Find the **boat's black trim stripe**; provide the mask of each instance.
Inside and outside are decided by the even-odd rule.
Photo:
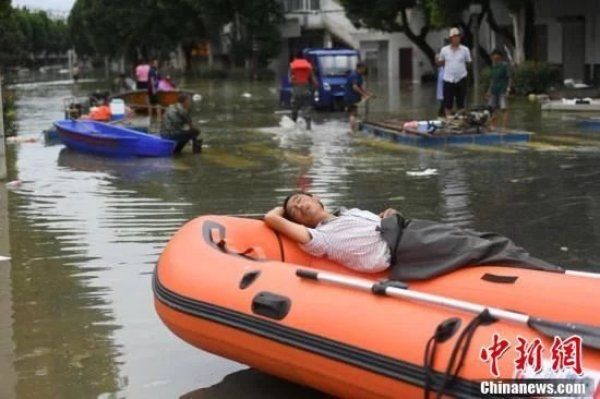
[[[281,262],[285,262],[285,255],[283,243],[280,235],[276,230],[272,230],[274,233],[277,239],[280,251],[281,261]]]
[[[289,346],[316,354],[419,387],[424,387],[425,369],[417,365],[366,350],[275,323],[212,304],[184,297],[162,286],[155,271],[153,286],[155,297],[168,307],[181,312],[265,338]],[[479,382],[457,378],[455,383],[450,387],[446,389],[446,394],[453,395],[460,398],[481,398]],[[430,386],[432,390],[437,390],[441,387],[444,377],[443,373],[431,372],[430,377]]]

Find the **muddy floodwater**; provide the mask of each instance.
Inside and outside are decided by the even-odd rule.
[[[203,100],[194,108],[194,119],[202,129],[206,146],[202,156],[187,153],[172,159],[108,159],[73,152],[59,145],[47,146],[41,141],[7,145],[9,180],[21,182],[0,192],[0,256],[11,256],[11,261],[0,260],[0,396],[10,398],[143,398],[320,397],[320,393],[250,370],[246,366],[197,350],[175,337],[159,320],[154,310],[150,279],[158,257],[171,235],[186,221],[200,214],[261,213],[278,204],[292,189],[303,188],[319,194],[327,206],[355,206],[376,211],[392,206],[411,217],[433,219],[481,230],[493,230],[507,235],[536,256],[568,268],[600,272],[600,133],[578,130],[577,114],[540,112],[539,105],[520,98],[512,100],[510,126],[537,132],[531,144],[496,147],[471,146],[421,150],[350,134],[344,114],[318,113],[311,133],[294,125],[278,110],[276,83],[213,82],[186,82],[186,87],[203,94]],[[99,83],[50,82],[16,86],[19,136],[40,139],[40,132],[62,116],[62,99],[75,95],[84,95],[97,87]],[[413,118],[436,115],[433,86],[406,86],[395,88],[372,84],[379,97],[369,105],[369,118]]]

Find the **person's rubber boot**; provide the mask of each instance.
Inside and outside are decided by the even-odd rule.
[[[312,123],[312,119],[310,117],[306,117],[308,118],[305,118],[306,125],[306,129],[310,131],[311,129]]]
[[[192,145],[192,150],[194,154],[198,154],[202,152],[202,148],[203,140],[200,138],[198,139],[193,140]]]

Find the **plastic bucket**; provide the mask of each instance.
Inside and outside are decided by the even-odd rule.
[[[121,99],[113,99],[110,103],[111,119],[114,120],[119,120],[124,119],[125,115],[125,104],[123,100]]]

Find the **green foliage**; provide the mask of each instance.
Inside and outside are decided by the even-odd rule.
[[[232,24],[234,35],[231,40],[231,57],[239,64],[256,56],[258,66],[265,65],[279,51],[280,35],[278,27],[283,18],[281,4],[276,0],[171,0],[76,0],[69,17],[69,25],[72,39],[79,54],[112,57],[124,55],[134,59],[139,54],[147,57],[166,55],[181,45],[184,51],[189,53],[199,42],[210,39],[227,24]]]
[[[546,93],[551,86],[560,84],[561,80],[561,72],[559,68],[545,62],[526,61],[513,69],[513,77],[514,81],[513,85],[514,89],[517,94],[541,93]]]
[[[548,63],[542,62],[528,61],[512,68],[513,91],[519,95],[526,95],[532,93],[546,93],[553,86],[560,85],[561,81],[561,72],[559,68]],[[486,68],[482,73],[481,79],[483,87],[488,88],[490,81],[490,68]]]
[[[18,8],[14,9],[0,2],[0,61],[2,65],[21,63],[36,58],[54,54],[60,54],[67,50],[69,46],[67,24],[63,21],[50,18],[45,11],[31,11],[25,8]]]
[[[369,2],[368,6],[366,6],[364,0],[340,0],[341,4],[344,6],[347,17],[357,26],[371,28],[389,32],[394,31],[402,31],[403,27],[398,18],[400,12],[417,6],[419,2],[416,0],[374,0]]]

